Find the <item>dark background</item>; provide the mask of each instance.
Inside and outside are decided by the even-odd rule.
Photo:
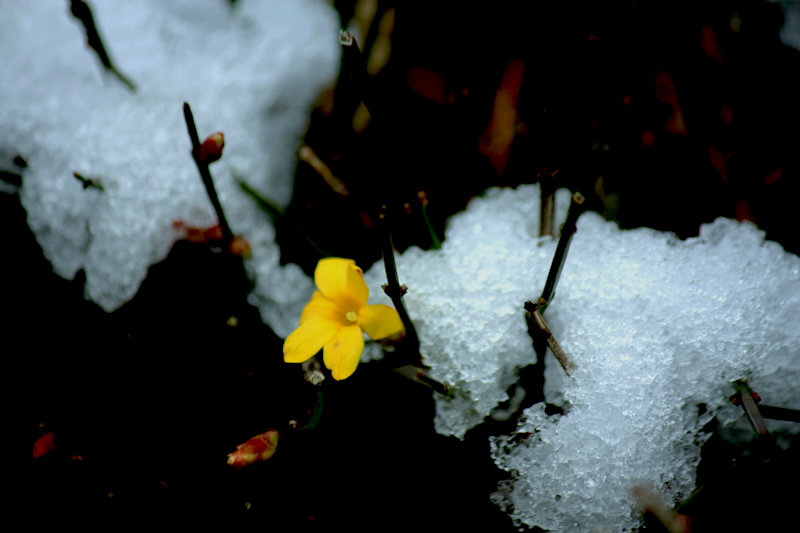
[[[700,224],[721,216],[752,221],[791,252],[800,252],[794,206],[798,187],[799,52],[780,43],[781,9],[769,2],[644,2],[580,4],[500,1],[468,8],[464,2],[382,1],[362,47],[368,57],[378,39],[378,22],[390,7],[395,9],[390,59],[381,71],[361,77],[357,62],[345,61],[337,90],[314,111],[306,142],[351,192],[346,198],[335,193],[308,164],[298,162],[294,199],[277,224],[284,262],[297,262],[310,274],[320,255],[298,235],[305,234],[330,254],[354,258],[365,269],[381,257],[374,226],[378,205],[388,206],[396,248],[432,245],[417,192],[425,190],[432,229],[442,238],[445,220],[490,186],[512,187],[555,174],[556,184],[583,192],[590,208],[625,227],[649,226],[685,237],[696,235]],[[22,363],[24,405],[32,442],[51,431],[55,449],[30,463],[30,524],[102,521],[113,527],[134,519],[169,516],[190,522],[212,518],[255,517],[260,527],[311,525],[383,529],[388,525],[423,528],[514,530],[512,522],[487,499],[501,477],[488,455],[488,435],[504,429],[488,423],[471,431],[463,442],[433,432],[433,392],[394,373],[389,363],[366,363],[346,382],[325,381],[323,418],[313,431],[290,430],[289,420],[308,421],[318,392],[303,380],[301,367],[282,363],[281,342],[246,301],[250,286],[239,258],[216,250],[212,244],[177,242],[166,261],[153,266],[135,299],[110,315],[82,298],[82,276],[69,282],[55,276],[26,224],[17,195],[0,194],[0,214],[9,240],[4,257],[6,354]],[[772,439],[753,440],[749,433],[718,432],[714,425],[697,478],[703,490],[682,508],[699,531],[765,527],[793,516],[784,482],[796,480],[799,471],[796,436],[778,447]],[[237,471],[226,464],[226,455],[249,438],[272,427],[282,432],[276,455],[268,462]],[[3,161],[4,181],[25,182],[23,162]],[[363,99],[372,117],[364,130],[353,131],[353,113]],[[510,108],[495,105],[495,95],[511,63],[505,86],[517,102]],[[345,27],[356,5],[352,2],[336,2]],[[511,108],[513,134],[496,123]],[[669,124],[679,107],[684,128]],[[511,141],[487,148],[505,135]]]

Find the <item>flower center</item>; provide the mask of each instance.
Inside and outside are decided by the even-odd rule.
[[[349,322],[357,322],[358,316],[357,312],[352,311],[348,311],[345,316]]]

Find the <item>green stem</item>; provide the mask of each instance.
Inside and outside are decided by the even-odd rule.
[[[243,191],[251,197],[257,204],[270,218],[277,231],[278,225],[283,224],[286,220],[284,211],[274,202],[264,197],[257,191],[242,180],[237,180]],[[321,258],[331,257],[331,255],[324,250],[309,237],[295,226],[286,224],[313,249],[314,249]]]
[[[268,214],[274,224],[276,223],[277,219],[284,216],[284,211],[274,202],[261,195],[259,192],[252,188],[249,184],[242,180],[237,180],[239,185],[244,192],[253,199],[264,212]]]
[[[427,207],[428,203],[427,198],[424,192],[420,191],[418,194],[421,204],[421,211],[423,218],[425,224],[430,236],[432,244],[432,249],[441,249],[441,242],[438,237],[435,231],[427,213]]]
[[[321,389],[317,387],[316,396],[311,417],[306,424],[299,429],[300,431],[313,430],[318,424],[322,417],[323,411],[323,393]]]

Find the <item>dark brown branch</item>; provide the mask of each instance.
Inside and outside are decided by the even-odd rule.
[[[328,165],[318,157],[311,147],[307,145],[302,145],[298,151],[298,158],[312,167],[332,190],[337,194],[346,198],[350,194],[345,184],[340,179],[335,176]]]
[[[548,236],[557,237],[556,228],[554,221],[555,213],[555,179],[559,172],[558,170],[551,171],[549,170],[544,170],[538,174],[540,189],[540,227],[539,236]]]
[[[555,338],[539,309],[539,305],[529,301],[525,303],[525,308],[530,314],[531,318],[530,322],[534,327],[536,332],[547,344],[567,375],[571,377],[571,372],[575,369],[575,365],[569,358],[566,353]],[[540,355],[537,349],[537,357],[544,357],[544,350]]]
[[[526,317],[529,331],[532,335],[539,370],[543,374],[543,361],[548,345],[568,376],[576,366],[568,357],[555,338],[544,319],[543,314],[553,297],[568,251],[572,236],[576,230],[577,221],[583,209],[584,197],[576,191],[573,196],[566,220],[561,229],[561,234],[541,296],[536,303],[529,301],[525,302],[524,307],[529,313]],[[543,184],[543,197],[545,189]]]
[[[366,59],[354,35],[346,30],[340,30],[340,42],[343,52],[341,74],[340,76],[351,81],[358,97],[365,106],[372,117],[375,106],[373,98],[367,86],[369,77],[366,64]]]
[[[416,383],[425,386],[442,395],[448,395],[451,391],[450,387],[435,380],[427,374],[427,369],[422,368],[413,364],[407,364],[393,369],[398,373]]]
[[[441,383],[428,376],[426,370],[423,366],[419,339],[414,325],[405,307],[402,297],[407,291],[407,287],[399,283],[396,266],[390,228],[388,223],[386,206],[383,206],[378,218],[381,246],[388,283],[383,285],[384,292],[390,297],[406,331],[406,335],[398,347],[398,351],[402,351],[405,364],[395,370],[415,382],[428,386],[436,392],[446,395],[450,392],[449,386]]]
[[[756,405],[756,398],[760,399],[749,386],[746,381],[740,379],[733,383],[737,391],[736,395],[732,399],[734,404],[741,404],[752,426],[758,435],[765,435],[769,434],[766,424]]]
[[[84,190],[88,188],[93,188],[98,190],[102,192],[104,188],[101,183],[97,180],[92,179],[88,178],[77,172],[73,172],[73,176],[80,182]]]
[[[108,54],[97,29],[90,6],[84,0],[71,0],[71,12],[76,18],[80,20],[86,30],[87,42],[90,48],[94,50],[104,67],[113,74],[132,91],[136,90],[135,84],[114,66]]]
[[[434,391],[444,395],[450,394],[450,387],[435,380],[429,377],[425,371],[419,368],[415,376],[418,380],[432,388]]]
[[[228,247],[233,240],[234,236],[226,218],[217,194],[210,171],[208,163],[201,158],[201,145],[192,112],[188,103],[184,102],[183,106],[183,110],[188,132],[192,143],[192,149],[191,153],[196,164],[207,193],[214,209],[217,215],[222,232],[223,240]]]
[[[577,220],[582,212],[585,199],[579,192],[573,194],[566,221],[562,226],[560,238],[551,265],[539,303],[542,312],[551,301],[555,293],[556,286],[560,277],[572,237],[576,229]]]
[[[781,420],[795,422],[800,422],[800,410],[759,404],[758,409],[763,418],[777,420]]]
[[[402,297],[407,291],[406,287],[400,285],[397,273],[390,227],[387,218],[387,211],[386,206],[383,206],[379,218],[379,226],[380,230],[381,246],[388,283],[383,286],[384,291],[391,299],[401,319],[406,331],[406,336],[404,340],[409,351],[419,354],[419,341],[416,330],[410,318],[403,302]]]

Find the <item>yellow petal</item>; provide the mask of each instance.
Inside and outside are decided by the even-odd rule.
[[[346,307],[350,310],[355,311],[366,304],[369,295],[369,291],[364,281],[361,269],[355,265],[354,260],[338,258],[326,258],[319,261],[316,268],[314,277],[317,288],[328,298]]]
[[[333,378],[337,380],[343,380],[350,376],[355,370],[359,362],[364,345],[363,333],[359,327],[356,325],[341,328],[337,333],[324,347],[324,362],[326,367],[332,371]]]
[[[336,322],[343,326],[348,326],[353,324],[346,320],[346,314],[349,309],[344,308],[336,302],[328,298],[320,291],[315,291],[310,301],[303,310],[299,321],[300,325],[304,324],[307,320],[314,318],[320,318]]]
[[[403,325],[398,313],[394,308],[386,305],[379,304],[377,305],[369,305],[361,308],[359,312],[359,324],[365,333],[374,339],[382,339],[402,331]]]
[[[312,318],[307,320],[286,338],[283,348],[285,362],[298,363],[305,361],[313,356],[327,343],[335,336],[341,327],[340,323],[322,318]]]

